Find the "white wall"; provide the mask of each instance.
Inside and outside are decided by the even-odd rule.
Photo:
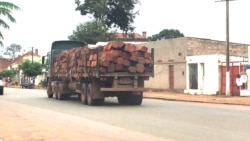
[[[186,57],[187,65],[187,73],[189,73],[188,68],[190,63],[197,63],[198,65],[198,89],[189,89],[189,86],[188,88],[190,82],[188,81],[189,79],[189,74],[185,75],[187,76],[186,80],[187,86],[185,90],[184,91],[185,93],[194,94],[206,94],[213,95],[217,93],[217,91],[219,91],[219,75],[218,71],[219,71],[218,59],[218,55],[201,55],[197,56],[188,56]],[[202,66],[202,62],[204,65],[204,71]]]
[[[197,63],[198,65],[198,89],[189,89],[189,75],[187,74],[186,76],[187,82],[186,80],[187,85],[186,89],[184,91],[185,93],[194,94],[201,94],[214,95],[218,93],[220,88],[220,82],[221,76],[219,66],[222,65],[226,65],[225,60],[226,60],[226,56],[224,55],[214,54],[216,55],[204,55],[192,56],[188,56],[186,57],[187,65],[187,72],[188,74],[189,72],[189,64],[193,63]],[[243,57],[234,56],[230,56],[230,62],[234,62],[247,60],[247,58],[244,59]],[[203,71],[201,65],[201,63],[204,63],[204,69]],[[203,73],[202,73],[204,70],[204,78],[202,75]]]

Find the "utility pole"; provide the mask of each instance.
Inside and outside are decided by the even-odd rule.
[[[229,1],[236,1],[234,0],[222,0],[220,1],[215,1],[218,2],[224,2],[226,1],[226,96],[231,96],[230,87],[230,71],[229,60],[230,62],[229,58],[230,54],[229,53],[229,33],[230,35],[229,30]]]
[[[32,47],[32,65],[33,63],[33,51],[34,47]]]
[[[226,0],[226,96],[231,96],[230,87],[230,73],[229,60],[230,62],[229,57],[229,0]]]

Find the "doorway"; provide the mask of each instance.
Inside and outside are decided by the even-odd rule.
[[[174,89],[174,65],[169,65],[169,89]]]
[[[198,79],[197,81],[198,75],[198,66],[195,62],[194,64],[189,64],[189,82],[190,86],[189,84],[189,89],[198,89]]]

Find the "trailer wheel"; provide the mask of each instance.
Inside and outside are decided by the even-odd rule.
[[[141,105],[142,104],[143,94],[141,91],[140,94],[134,94],[130,95],[130,101],[132,105]]]
[[[53,92],[52,94],[47,92],[47,96],[48,98],[52,98],[53,96]]]
[[[62,96],[61,92],[59,88],[57,95],[58,95],[58,100],[63,100],[63,94]]]
[[[87,93],[87,101],[89,106],[90,106],[94,105],[94,101],[92,95],[93,94],[92,85],[90,84],[88,84]]]
[[[57,92],[58,100],[64,100],[70,97],[70,95],[68,94],[63,93],[63,88],[64,84],[59,82],[57,86],[58,86],[57,89],[58,87]]]
[[[118,99],[119,104],[122,105],[128,105],[129,103],[130,95],[122,95],[117,97]]]
[[[58,99],[58,93],[59,89],[58,86],[58,82],[56,82],[55,91],[55,95],[54,93],[55,99]]]
[[[51,84],[51,82],[49,81],[47,89],[47,94],[48,98],[53,98],[53,94]]]
[[[4,86],[0,86],[0,95],[3,95],[4,93]]]
[[[88,103],[87,99],[87,95],[86,84],[84,84],[86,83],[82,84],[81,88],[81,92],[80,97],[83,104],[86,105]]]

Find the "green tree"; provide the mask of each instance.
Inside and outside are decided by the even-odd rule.
[[[153,35],[147,38],[152,41],[161,40],[175,38],[180,37],[184,37],[184,34],[179,31],[180,30],[172,29],[165,29],[163,30],[157,34]]]
[[[16,44],[11,44],[11,45],[7,47],[5,52],[3,53],[6,55],[10,56],[13,60],[17,57],[17,53],[20,53],[22,48],[20,45]]]
[[[79,24],[73,32],[73,34],[69,36],[68,37],[69,41],[70,40],[84,41],[90,44],[94,44],[98,42],[99,41],[109,41],[114,39],[115,38],[115,34],[111,32],[112,33],[108,33],[108,29],[107,28],[103,28],[95,21],[90,21],[88,22]]]
[[[44,73],[42,71],[43,67],[42,64],[37,62],[33,62],[33,64],[30,60],[26,60],[21,64],[19,65],[19,69],[22,70],[24,75],[30,77],[35,77]]]
[[[14,4],[9,2],[1,1],[0,2],[0,16],[3,16],[7,18],[10,22],[15,23],[16,21],[15,19],[12,15],[12,11],[15,10],[19,10],[20,8]],[[9,29],[9,25],[1,18],[0,19],[0,27],[3,27],[5,29]],[[4,39],[4,38],[1,31],[0,32],[0,45],[3,46],[3,44],[1,40]]]
[[[76,11],[80,11],[81,15],[85,16],[87,15],[91,15],[99,22],[97,23],[103,26],[103,27],[114,28],[118,28],[124,32],[126,33],[129,31],[133,31],[135,27],[131,26],[134,21],[135,16],[138,14],[138,11],[134,11],[135,5],[141,2],[138,0],[84,0],[83,2],[80,0],[75,0],[76,6],[77,4]]]
[[[4,70],[1,72],[0,73],[0,78],[7,77],[13,77],[16,73],[16,71],[12,69],[10,70]]]

